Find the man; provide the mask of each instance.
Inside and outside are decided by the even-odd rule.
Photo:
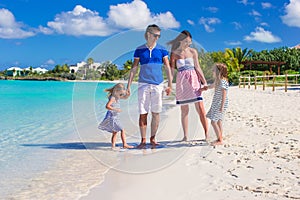
[[[132,68],[130,74],[127,86],[127,91],[130,96],[130,87],[134,77],[136,73],[140,62],[140,69],[138,83],[138,104],[140,116],[139,117],[139,124],[141,136],[141,143],[136,147],[141,149],[146,147],[146,138],[147,120],[148,114],[150,111],[152,115],[151,124],[151,131],[150,144],[154,147],[159,144],[155,141],[155,137],[158,129],[160,118],[159,114],[162,110],[163,77],[162,66],[163,63],[165,69],[168,81],[168,86],[165,91],[168,96],[171,92],[172,88],[172,78],[168,56],[168,51],[163,47],[156,43],[160,36],[161,30],[157,25],[153,24],[148,26],[146,30],[144,35],[146,40],[146,44],[137,47],[134,53],[134,60]]]

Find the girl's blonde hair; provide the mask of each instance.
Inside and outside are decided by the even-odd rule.
[[[107,97],[110,98],[113,94],[114,96],[115,91],[117,91],[119,89],[123,89],[125,87],[123,83],[118,83],[113,86],[113,87],[105,89],[104,91],[107,92],[108,92],[108,93]]]
[[[214,69],[216,74],[216,80],[214,80],[218,82],[216,82],[217,84],[221,81],[219,80],[226,79],[224,80],[228,81],[228,76],[227,65],[223,63],[217,63],[214,65]]]

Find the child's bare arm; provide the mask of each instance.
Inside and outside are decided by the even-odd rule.
[[[121,112],[121,110],[117,108],[112,107],[112,103],[116,102],[115,101],[115,98],[113,97],[111,97],[107,103],[106,105],[106,109],[109,110],[119,112]]]
[[[220,112],[223,112],[225,101],[226,95],[226,91],[227,93],[226,89],[222,88],[222,99],[221,103]]]

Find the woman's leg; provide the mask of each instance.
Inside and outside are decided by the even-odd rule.
[[[184,134],[184,136],[182,140],[185,141],[189,140],[188,139],[188,117],[189,109],[189,105],[181,105],[181,121]]]
[[[206,117],[206,114],[204,106],[203,101],[202,101],[195,103],[195,106],[199,116],[201,124],[202,124],[205,134],[205,139],[208,140],[208,121]]]

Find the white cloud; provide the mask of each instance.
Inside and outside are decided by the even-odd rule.
[[[135,0],[130,3],[124,3],[115,5],[111,5],[108,14],[107,18],[100,16],[98,12],[85,8],[81,5],[77,5],[72,11],[63,12],[56,15],[54,21],[48,22],[47,24],[49,28],[48,29],[39,27],[41,31],[45,34],[52,33],[49,29],[53,30],[57,33],[62,34],[80,36],[80,35],[91,36],[106,36],[118,31],[122,29],[128,29],[135,28],[140,29],[140,28],[144,29],[150,24],[154,23],[158,25],[163,28],[176,28],[181,25],[176,20],[171,12],[160,13],[156,14],[151,12],[147,6],[147,4],[140,0]]]
[[[258,11],[254,10],[252,10],[249,14],[249,15],[254,16],[261,16],[261,15]]]
[[[40,25],[38,29],[39,31],[40,32],[46,35],[49,35],[53,33],[53,30],[49,28],[45,27],[44,27]]]
[[[219,12],[217,11],[220,10],[216,7],[209,7],[205,9],[209,11],[213,13]]]
[[[266,43],[274,43],[279,42],[282,40],[279,37],[275,36],[269,31],[264,30],[264,28],[260,27],[256,27],[255,32],[251,32],[250,35],[244,37],[244,40],[249,41],[256,41]]]
[[[236,2],[241,3],[245,5],[254,5],[254,2],[248,2],[248,0],[241,0]]]
[[[180,25],[180,23],[176,21],[176,20],[171,12],[167,11],[169,12],[159,14],[154,16],[153,17],[153,23],[155,23],[160,26],[164,28],[178,28]],[[145,25],[144,29],[146,27]]]
[[[234,46],[238,46],[242,44],[240,41],[225,41],[224,43],[227,45]]]
[[[187,20],[187,23],[191,25],[195,25],[194,21],[190,20]]]
[[[207,18],[201,17],[199,21],[200,24],[202,24],[207,32],[214,32],[215,29],[210,25],[212,25],[216,24],[221,23],[221,20],[217,18]]]
[[[56,32],[60,34],[73,35],[77,36],[81,35],[92,36],[106,36],[113,32],[112,31],[112,30],[108,28],[108,27],[104,19],[98,15],[98,12],[94,11],[92,11],[81,6],[82,5],[77,5],[72,11],[64,12],[61,13],[56,15],[54,21],[51,21],[47,23],[48,26]]]
[[[147,6],[144,2],[139,0],[136,0],[130,3],[124,3],[110,6],[110,11],[108,12],[109,20],[113,23],[118,27],[125,28],[144,28],[148,25],[145,25],[151,23],[151,13]]]
[[[150,24],[154,23],[164,28],[177,28],[181,25],[176,20],[171,12],[161,13],[157,14],[151,13],[146,3],[140,0],[135,0],[130,3],[124,3],[110,6],[110,10],[108,13],[109,21],[115,25],[119,28],[140,28],[144,29]]]
[[[286,15],[282,16],[281,17],[283,23],[289,26],[294,27],[300,27],[300,0],[290,0],[290,3],[285,5],[285,9]]]
[[[236,30],[238,30],[242,28],[242,25],[238,22],[232,22],[232,23],[235,27]]]
[[[261,5],[263,9],[267,9],[272,7],[272,4],[268,2],[262,2]]]
[[[145,2],[139,0],[135,0],[130,3],[124,3],[110,6],[110,9],[106,18],[102,17],[97,11],[93,11],[80,5],[76,5],[74,9],[70,11],[67,11],[56,14],[54,20],[48,22],[46,27],[40,25],[38,28],[30,28],[30,30],[21,23],[15,21],[14,15],[8,9],[0,9],[0,38],[12,39],[13,38],[25,38],[33,36],[39,33],[49,35],[54,33],[78,36],[84,35],[85,36],[107,36],[118,31],[123,29],[140,28],[145,29],[150,24],[154,23],[163,28],[177,28],[181,25],[175,18],[172,13],[168,11],[163,13],[152,13]]]
[[[28,30],[25,30],[26,28],[22,23],[18,22],[15,21],[15,17],[14,16],[9,10],[3,8],[1,9],[0,10],[0,38],[7,39],[19,39],[31,37],[35,35],[36,33],[32,31]]]
[[[269,24],[265,22],[260,23],[261,26],[269,27]]]
[[[44,63],[47,65],[54,65],[55,63],[55,61],[51,59],[48,60]]]

